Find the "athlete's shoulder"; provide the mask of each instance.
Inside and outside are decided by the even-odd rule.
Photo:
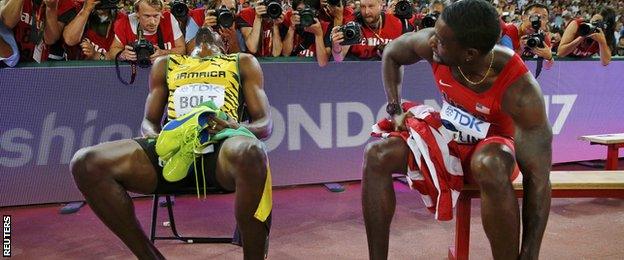
[[[525,66],[524,63],[518,54],[514,51],[502,45],[498,44],[494,46],[493,50],[495,57],[493,68],[501,72],[508,64],[510,62],[513,62],[515,64],[510,64],[508,65],[515,66]]]
[[[258,62],[255,56],[248,53],[238,53],[234,54],[231,55],[234,55],[239,58],[238,59],[239,63],[242,65],[254,63],[258,63]]]

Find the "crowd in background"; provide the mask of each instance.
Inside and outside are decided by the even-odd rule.
[[[195,37],[202,27],[208,27],[219,33],[224,43],[222,48],[225,53],[248,52],[260,57],[294,56],[315,57],[321,67],[333,60],[338,62],[347,59],[379,59],[386,44],[403,34],[432,26],[444,7],[454,1],[410,0],[229,0],[137,0],[0,0],[0,67],[14,66],[19,62],[46,62],[64,60],[121,60],[148,63],[158,57],[172,53],[190,54],[195,46]],[[610,0],[581,1],[577,0],[493,0],[493,4],[501,15],[501,44],[509,47],[526,57],[539,57],[552,61],[553,55],[581,58],[600,57],[604,65],[608,64],[612,56],[624,56],[624,1]],[[586,34],[582,34],[583,23],[600,24],[607,24]],[[534,16],[542,22],[539,28],[530,25]],[[544,43],[537,46],[531,45],[532,36]],[[228,20],[223,11],[228,10],[233,16]],[[282,11],[274,14],[276,6],[280,6]],[[180,3],[188,9],[180,11]],[[406,8],[412,10],[406,15]]]

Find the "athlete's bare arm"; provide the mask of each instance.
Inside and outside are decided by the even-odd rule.
[[[387,96],[388,102],[400,102],[400,91],[403,75],[403,65],[407,65],[415,63],[422,59],[432,61],[433,51],[429,44],[429,40],[434,33],[434,28],[428,28],[417,32],[407,33],[392,41],[385,47],[382,59],[382,68],[384,88]]]
[[[146,100],[145,107],[144,118],[141,126],[143,135],[146,137],[157,137],[161,129],[161,121],[167,101],[168,91],[166,83],[166,64],[169,56],[163,56],[156,59],[151,69],[149,83],[149,93]]]
[[[551,195],[551,189],[549,178],[552,156],[551,144],[552,140],[552,132],[546,116],[544,101],[539,85],[533,76],[528,72],[508,88],[503,97],[503,110],[512,117],[515,127],[515,144],[516,160],[523,177],[524,193],[522,219],[523,227],[521,252],[520,259],[538,259],[540,247],[549,214]]]
[[[250,117],[249,123],[243,125],[253,133],[260,139],[267,138],[271,134],[273,125],[272,124],[269,102],[263,87],[263,73],[259,63],[254,56],[246,53],[239,53],[239,66],[242,82],[243,93]]]

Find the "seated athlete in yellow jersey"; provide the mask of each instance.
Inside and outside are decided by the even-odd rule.
[[[247,127],[259,140],[271,135],[272,125],[268,100],[263,89],[263,75],[258,61],[251,55],[242,53],[226,55],[222,54],[219,36],[204,28],[192,57],[177,55],[162,57],[156,60],[151,70],[148,96],[145,107],[145,116],[142,124],[143,138],[115,141],[80,149],[71,161],[71,171],[78,187],[95,213],[129,248],[140,259],[163,259],[164,257],[150,241],[142,229],[134,213],[133,203],[127,191],[144,194],[163,193],[175,193],[177,189],[196,188],[196,182],[205,182],[210,186],[228,192],[235,192],[235,209],[236,221],[241,233],[245,259],[263,259],[268,233],[268,215],[271,211],[270,174],[266,152],[258,139],[246,136],[232,136],[214,145],[214,149],[203,156],[205,180],[195,180],[199,175],[191,169],[184,179],[171,183],[164,179],[155,149],[155,140],[163,130],[159,122],[166,112],[169,121],[182,116],[203,101],[211,100],[229,116],[227,121],[216,117],[211,119],[206,128],[212,135],[228,128],[237,129],[241,126]],[[249,121],[243,121],[246,114]]]

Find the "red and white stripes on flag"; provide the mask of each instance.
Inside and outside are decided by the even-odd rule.
[[[383,119],[373,126],[372,136],[381,138],[400,137],[405,140],[411,151],[408,155],[408,166],[407,170],[409,186],[419,192],[426,207],[434,214],[436,219],[444,221],[453,219],[453,209],[463,185],[463,173],[460,160],[455,152],[456,143],[453,139],[453,134],[442,125],[439,113],[429,106],[416,104],[411,102],[403,102],[402,109],[410,113],[405,119],[405,125],[409,130],[399,132],[394,130],[394,124],[388,119]]]

